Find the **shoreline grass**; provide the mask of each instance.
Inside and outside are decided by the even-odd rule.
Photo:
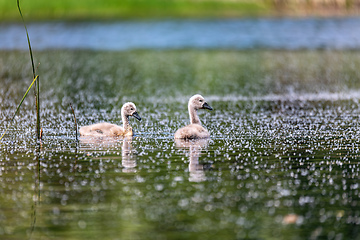
[[[183,0],[106,0],[102,1],[88,0],[79,0],[75,1],[71,0],[54,1],[38,0],[22,1],[22,8],[26,15],[24,16],[32,21],[51,20],[67,20],[71,21],[88,20],[112,20],[116,19],[147,18],[206,18],[210,17],[227,18],[236,17],[259,16],[267,15],[271,9],[266,2],[260,0],[250,1],[245,0],[237,1],[230,1],[208,0],[199,1]],[[0,21],[19,21],[18,13],[16,9],[15,1],[7,0],[0,0]]]
[[[310,16],[314,17],[343,16],[359,16],[360,12],[360,5],[353,2],[349,1],[347,5],[340,5],[333,2],[316,2],[312,0],[301,2],[297,2],[293,0],[275,1],[277,0],[120,0],[105,0],[101,1],[95,0],[79,0],[75,1],[71,0],[52,1],[42,0],[23,0],[22,7],[26,13],[24,17],[32,21],[85,21],[94,20],[99,21],[137,19],[189,18],[232,18],[255,17],[302,17]],[[16,7],[16,0],[0,0],[0,22],[16,22],[20,21]]]

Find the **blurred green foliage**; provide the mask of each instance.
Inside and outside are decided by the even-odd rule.
[[[27,19],[32,21],[41,20],[107,20],[116,19],[139,18],[200,17],[230,17],[253,16],[266,14],[269,9],[264,1],[260,0],[250,1],[245,0],[231,1],[209,0],[196,1],[188,0],[104,0],[100,1],[96,0],[64,0],[58,1],[36,0],[21,0],[20,4]],[[16,0],[0,0],[0,21],[16,21],[20,20],[16,5]]]

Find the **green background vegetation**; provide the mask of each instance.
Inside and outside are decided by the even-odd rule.
[[[360,5],[356,1],[350,0],[317,1],[317,0],[298,1],[294,0],[247,0],[104,0],[100,1],[96,0],[63,0],[59,1],[37,0],[19,0],[27,21],[65,20],[69,21],[133,19],[180,18],[230,18],[268,16],[336,16],[359,15],[360,11]],[[0,0],[0,22],[9,21],[20,21],[16,5],[16,0]]]
[[[261,0],[249,1],[230,1],[208,0],[199,1],[185,0],[104,0],[100,1],[96,0],[63,0],[59,1],[37,0],[21,0],[20,4],[23,10],[25,17],[29,20],[50,20],[54,19],[69,20],[115,19],[140,18],[187,17],[234,17],[264,15],[270,12],[270,5]],[[0,21],[16,21],[20,20],[16,4],[16,0],[0,0]]]

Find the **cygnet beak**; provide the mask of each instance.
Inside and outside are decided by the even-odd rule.
[[[134,117],[138,120],[141,121],[141,118],[137,112],[135,112],[131,115]]]
[[[213,110],[213,108],[209,105],[208,104],[206,101],[202,106],[202,108],[210,110]]]

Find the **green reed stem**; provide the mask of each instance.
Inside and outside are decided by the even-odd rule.
[[[74,119],[75,126],[76,140],[77,142],[78,140],[78,132],[77,128],[78,130],[77,122],[74,110],[71,103],[70,102],[70,107],[71,107]]]
[[[38,78],[38,76],[36,76],[33,80],[29,87],[28,88],[22,99],[17,108],[8,126],[3,134],[0,138],[1,141],[2,139],[8,130],[16,115],[17,114],[20,107],[27,95],[31,88],[35,83]]]
[[[40,97],[39,99],[40,91],[40,86],[39,77],[37,76],[38,79],[35,90],[34,91],[35,95],[36,113],[36,118],[37,118],[36,122],[36,126],[37,138],[40,140],[42,136],[41,132],[40,119]],[[21,11],[20,6],[19,0],[17,0],[17,6],[22,20],[24,25],[27,37],[28,44],[30,55],[32,67],[33,74],[33,78],[35,79],[36,73],[33,59],[33,55],[31,45],[29,36],[27,28]]]

